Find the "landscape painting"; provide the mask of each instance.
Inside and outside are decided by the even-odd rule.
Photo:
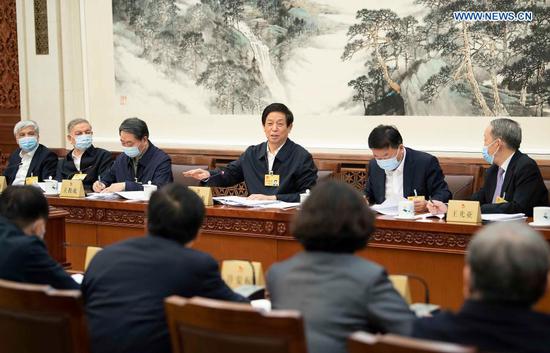
[[[346,116],[405,115],[410,116],[550,116],[550,8],[546,1],[500,0],[395,0],[384,2],[369,0],[112,0],[116,92],[135,111],[154,111],[161,115],[257,115],[270,102],[283,102],[299,114]],[[528,20],[508,21],[457,21],[453,15],[457,11],[524,13],[533,14]]]

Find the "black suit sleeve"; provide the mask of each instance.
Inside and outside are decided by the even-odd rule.
[[[53,152],[49,150],[47,150],[47,154],[42,163],[40,171],[40,181],[48,180],[50,176],[53,178],[57,177],[56,176],[58,163],[58,159],[57,155]]]
[[[376,196],[376,192],[377,188],[383,188],[381,192],[384,198],[385,194],[385,179],[383,182],[380,178],[374,177],[376,165],[376,161],[374,159],[369,162],[368,167],[367,179],[366,184],[365,190],[364,192],[368,202],[372,205],[382,203],[384,199],[378,200]]]
[[[241,155],[238,160],[233,161],[229,163],[226,167],[210,171],[211,177],[204,183],[208,186],[216,186],[225,187],[232,186],[244,181],[244,176],[242,166],[243,159],[243,155]]]
[[[303,193],[307,190],[312,188],[316,184],[317,178],[317,168],[312,158],[311,154],[308,153],[305,159],[301,164],[297,171],[297,178],[294,187],[298,191],[294,193],[278,194],[276,196],[277,200],[288,202],[300,202],[300,193]]]
[[[97,168],[97,175],[101,175],[109,170],[113,163],[113,159],[111,153],[108,151],[103,151],[100,155],[96,163],[97,163],[98,167]]]
[[[429,195],[434,199],[446,203],[453,196],[449,190],[442,171],[438,161],[436,157],[432,156],[429,163],[427,170],[426,177],[426,184],[429,191]]]
[[[202,287],[200,292],[206,297],[215,299],[239,302],[248,302],[248,299],[234,292],[226,284],[221,277],[217,262],[211,258],[207,258],[204,265],[205,265],[204,272],[200,274],[198,280],[201,284]]]
[[[59,182],[61,182],[64,178],[63,173],[64,165],[66,161],[66,159],[61,159],[63,160],[59,160],[58,163],[56,171],[55,179]]]
[[[107,187],[109,187],[112,183],[116,182],[116,171],[118,167],[121,163],[119,158],[117,158],[111,165],[111,166],[102,173],[99,174],[101,179],[101,182]]]
[[[537,165],[533,163],[526,163],[525,165],[516,167],[515,174],[515,178],[513,198],[504,203],[486,203],[481,205],[481,209],[482,213],[525,213],[530,215],[535,204],[539,198],[536,192],[542,188],[538,188],[543,182],[540,172]]]
[[[4,169],[3,174],[6,178],[8,185],[12,184],[15,178],[18,169],[21,162],[21,160],[19,156],[20,149],[19,148],[12,152],[12,153],[9,158],[8,162],[8,166]]]
[[[60,264],[55,261],[48,253],[44,244],[41,240],[33,236],[33,240],[26,249],[25,262],[25,276],[31,283],[40,284],[46,284],[58,289],[80,289],[80,287],[63,269]]]

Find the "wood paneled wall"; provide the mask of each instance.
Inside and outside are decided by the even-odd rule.
[[[2,0],[0,3],[0,166],[4,165],[6,159],[9,155],[16,147],[16,142],[13,137],[13,127],[16,122],[20,120],[20,93],[17,38],[16,5],[16,0]]]

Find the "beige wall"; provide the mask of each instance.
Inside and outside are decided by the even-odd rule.
[[[36,119],[42,127],[41,141],[52,147],[59,147],[65,144],[63,127],[71,118],[86,116],[92,121],[95,133],[95,144],[110,149],[119,149],[117,127],[124,117],[138,115],[120,104],[120,97],[115,96],[111,0],[48,0],[50,43],[50,56],[34,56],[34,30],[31,1],[18,0],[18,38],[20,45],[20,60],[22,88],[22,116]],[[478,117],[374,117],[352,116],[297,116],[291,138],[314,151],[367,151],[366,140],[371,129],[382,122],[396,125],[402,133],[407,146],[433,152],[439,155],[454,155],[479,156],[482,143],[482,132],[489,119]],[[259,117],[203,116],[158,116],[153,113],[139,116],[148,122],[152,141],[162,147],[198,147],[239,149],[262,140],[263,136]],[[523,129],[523,139],[522,150],[539,158],[550,159],[550,118],[530,118],[517,118]]]

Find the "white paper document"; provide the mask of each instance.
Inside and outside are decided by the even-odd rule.
[[[213,200],[225,205],[234,206],[246,207],[267,208],[285,209],[299,206],[299,203],[293,203],[285,202],[277,200],[253,200],[246,197],[236,196],[222,196],[218,197],[213,197]]]
[[[111,193],[105,192],[107,193],[89,193],[86,197],[87,199],[100,200],[116,200],[120,199],[120,195],[119,197],[116,193]]]
[[[135,201],[148,201],[149,199],[146,195],[144,191],[126,191],[122,192],[117,192],[115,193],[125,199]]]
[[[399,201],[404,200],[406,200],[403,198],[395,198],[391,199],[387,199],[381,204],[379,204],[371,205],[370,208],[375,211],[381,214],[385,215],[396,216],[399,214],[398,207]]]
[[[256,300],[253,300],[250,302],[251,306],[257,309],[267,312],[271,311],[271,304],[270,300],[264,299],[260,299]]]
[[[482,214],[480,218],[484,221],[509,221],[526,219],[526,218],[524,213],[508,214],[498,213],[494,213],[496,214]]]
[[[83,274],[78,273],[76,274],[72,274],[71,276],[75,282],[79,283],[77,284],[82,284],[83,278],[84,277]]]

